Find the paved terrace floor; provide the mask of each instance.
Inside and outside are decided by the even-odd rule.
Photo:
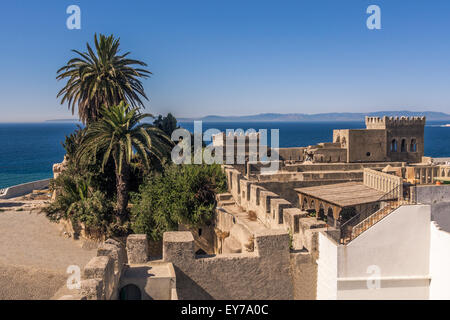
[[[39,214],[37,210],[30,210],[36,203],[16,199],[8,201],[0,201],[0,299],[50,299],[65,283],[67,278],[66,269],[69,265],[78,265],[81,269],[97,252],[93,249],[82,249],[80,241],[64,238],[61,234],[59,225],[49,222],[44,213]]]
[[[378,201],[385,193],[372,188],[368,187],[361,183],[357,182],[347,182],[349,183],[344,183],[325,185],[320,186],[294,189],[299,193],[334,204],[340,207],[354,206],[360,204],[370,203]]]

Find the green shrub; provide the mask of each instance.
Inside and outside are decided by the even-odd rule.
[[[58,195],[55,200],[47,207],[43,209],[49,219],[53,221],[58,221],[62,219],[70,220],[75,227],[81,223],[85,225],[87,233],[98,235],[108,235],[110,232],[110,225],[112,221],[113,203],[108,199],[104,193],[93,189],[90,183],[90,179],[86,179],[74,177],[65,172],[53,181],[53,187],[58,186]]]
[[[140,188],[138,193],[132,195],[131,228],[135,233],[145,233],[155,240],[161,239],[162,235],[165,231],[177,230],[179,224],[184,224],[190,226],[198,226],[209,222],[213,216],[215,205],[215,194],[226,190],[226,178],[219,165],[176,165],[165,166],[164,173],[155,173],[149,176],[144,184]]]

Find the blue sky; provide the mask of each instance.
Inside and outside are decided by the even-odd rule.
[[[0,38],[3,46],[0,52],[0,122],[23,121],[37,121],[72,117],[66,107],[59,104],[55,94],[64,84],[55,80],[56,70],[72,57],[71,48],[84,50],[86,41],[92,42],[94,32],[120,36],[122,51],[132,51],[132,57],[147,62],[154,75],[143,83],[151,101],[146,103],[147,111],[155,114],[173,112],[178,118],[213,114],[226,115],[238,115],[271,112],[291,113],[348,112],[362,112],[397,109],[450,111],[450,1],[364,0],[322,1],[205,0],[115,1],[111,0],[79,1],[21,1],[5,0],[0,3]],[[79,5],[82,12],[82,30],[68,30],[66,26],[66,8],[73,3]],[[382,30],[368,30],[366,26],[366,9],[371,3],[381,7]]]

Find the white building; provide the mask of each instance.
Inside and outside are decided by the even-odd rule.
[[[450,299],[450,186],[423,186],[417,187],[417,205],[402,205],[378,222],[344,245],[339,245],[324,232],[319,233],[319,247],[317,291],[317,299]]]

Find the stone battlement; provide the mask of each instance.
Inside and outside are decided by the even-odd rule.
[[[424,126],[426,121],[426,117],[404,117],[406,116],[398,117],[389,117],[385,116],[381,118],[382,117],[370,117],[366,116],[365,121],[367,129],[386,129],[394,127],[403,126]]]

